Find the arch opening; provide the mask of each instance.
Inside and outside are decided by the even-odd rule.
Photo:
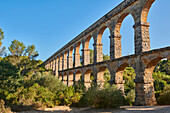
[[[68,59],[67,62],[68,60],[67,64],[68,66],[66,67],[70,68],[68,69],[73,68],[73,63],[74,59],[73,58],[74,54],[73,56],[74,51],[73,53],[74,49],[72,45],[70,49],[69,48],[67,59]]]
[[[147,23],[147,19],[149,11],[152,5],[155,0],[148,0],[146,4],[144,5],[141,15],[141,21]]]
[[[59,60],[59,70],[60,72],[63,68],[63,62],[62,64],[63,60],[63,54],[61,52]]]
[[[79,42],[76,44],[76,46],[74,50],[74,67],[78,67],[82,65],[82,51],[81,53],[82,48],[82,44],[83,43]]]
[[[63,82],[66,86],[67,84],[67,73],[64,73],[63,78]]]
[[[150,22],[149,32],[150,38],[150,43],[151,49],[155,49],[162,48],[168,46],[169,46],[170,42],[169,37],[167,34],[169,31],[170,33],[170,30],[165,26],[170,26],[169,18],[166,17],[170,17],[170,13],[161,13],[164,12],[168,11],[165,9],[170,5],[166,3],[168,2],[164,2],[157,0],[159,1],[154,2],[153,1],[153,0],[149,0],[148,1],[146,4],[144,7],[143,11],[142,11],[143,13],[141,15],[142,20],[140,21]],[[148,2],[150,1],[151,1],[153,2],[151,2]],[[164,28],[162,29],[159,28]],[[161,41],[160,39],[161,36]],[[147,13],[144,13],[145,12]]]
[[[97,86],[98,84],[100,88],[107,87],[109,84],[110,86],[111,78],[110,72],[109,69],[105,66],[101,66],[103,67],[100,67],[98,72],[97,75]]]
[[[80,70],[79,69],[76,73],[75,78],[75,82],[82,81],[82,75]]]
[[[136,77],[135,71],[134,71],[133,67],[132,67],[127,63],[122,63],[124,64],[120,65],[116,71],[115,79],[115,83],[118,89],[120,89],[124,94],[129,101],[128,101],[130,105],[134,104],[135,100],[135,83],[134,81]]]
[[[59,80],[62,81],[62,74],[59,75]]]
[[[84,50],[85,48],[84,52],[85,51],[84,55],[85,55],[84,63],[85,65],[92,64],[93,64],[94,60],[93,62],[94,52],[93,46],[94,42],[94,41],[92,36],[91,36],[87,37],[87,39],[85,41],[85,45]]]
[[[67,49],[64,53],[64,54],[63,58],[64,56],[63,61],[63,70],[67,69],[67,59],[68,53]]]
[[[109,40],[110,33],[110,29],[108,27],[104,26],[105,27],[102,27],[98,33],[97,40],[98,47],[97,50],[98,56],[99,56],[97,61],[103,61],[110,60],[110,38]]]
[[[102,40],[101,38],[103,45],[103,61],[110,60],[110,37],[109,39],[110,35],[110,31],[108,27],[106,27],[105,29],[101,29],[105,31],[101,31],[103,32],[102,35]]]
[[[73,86],[74,80],[74,76],[73,72],[69,72],[68,79],[68,86]]]
[[[55,65],[55,76],[59,77],[58,76],[58,67],[59,63],[58,65],[59,57],[57,55]]]
[[[89,69],[85,72],[84,79],[84,85],[86,88],[86,89],[90,88],[92,83],[94,79],[92,70],[90,69]]]
[[[134,54],[135,47],[133,46],[135,46],[134,42],[135,44],[134,39],[134,31],[133,27],[134,23],[134,20],[132,15],[128,13],[123,13],[125,14],[122,14],[118,20],[116,25],[115,28],[114,32],[115,34],[114,33],[115,37],[115,46],[117,50],[114,51],[118,51],[115,54],[116,59],[118,57],[125,56],[129,55]],[[129,27],[130,26],[132,27]]]
[[[160,57],[156,58],[150,61],[147,65],[145,69],[144,81],[148,83],[148,89],[149,91],[147,92],[153,92],[148,94],[149,96],[150,94],[151,99],[148,99],[147,103],[151,104],[155,104],[158,103],[159,105],[162,104],[166,104],[165,99],[163,102],[160,98],[162,97],[160,96],[163,92],[165,87],[168,87],[166,86],[170,85],[170,60],[165,57]],[[155,99],[156,97],[156,101]]]

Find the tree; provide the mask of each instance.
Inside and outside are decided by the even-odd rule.
[[[15,56],[15,57],[19,58],[19,62],[20,61],[20,57],[23,56],[27,56],[31,59],[34,59],[39,55],[37,51],[35,51],[35,45],[31,45],[27,47],[25,45],[23,42],[19,42],[18,40],[14,40],[8,48],[11,54],[11,56]]]
[[[37,51],[35,49],[35,45],[30,45],[26,47],[24,43],[17,40],[14,40],[8,48],[10,52],[10,55],[5,58],[7,62],[8,61],[9,61],[14,65],[15,65],[19,68],[21,76],[22,75],[26,75],[26,73],[31,72],[29,71],[38,67],[34,67],[37,66],[38,63],[39,65],[39,61],[36,61],[35,58],[39,55]]]
[[[110,56],[108,54],[106,55],[103,54],[103,61],[110,60]]]
[[[32,46],[28,46],[26,50],[26,52],[29,58],[32,59],[36,58],[38,55],[38,51],[35,51],[35,45],[30,45]]]
[[[15,66],[8,62],[3,60],[1,60],[0,63],[0,93],[2,89],[4,89],[8,91],[11,90],[9,91],[14,91],[15,89],[19,84],[19,82],[18,82],[20,79],[19,80],[20,76],[18,74],[18,70]],[[3,95],[1,94],[0,94],[1,96]]]
[[[5,54],[5,49],[7,48],[3,47],[1,49],[2,43],[2,39],[4,39],[4,31],[3,33],[2,29],[0,29],[0,56],[4,56],[2,55]]]
[[[17,57],[21,56],[25,56],[26,54],[25,50],[26,48],[26,47],[23,42],[19,42],[18,40],[14,40],[14,42],[13,40],[11,44],[8,48],[9,50],[13,57],[14,56],[19,56]]]

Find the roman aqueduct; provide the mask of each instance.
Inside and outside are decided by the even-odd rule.
[[[170,46],[163,48],[154,50],[150,50],[150,44],[149,27],[150,25],[147,20],[148,13],[151,7],[155,0],[124,0],[124,1],[92,25],[60,49],[50,57],[43,63],[47,69],[52,69],[56,76],[61,80],[67,85],[69,86],[73,85],[76,81],[80,80],[82,75],[84,85],[89,88],[91,83],[90,76],[93,72],[94,80],[97,84],[103,84],[104,80],[103,78],[106,67],[109,70],[111,77],[110,83],[115,84],[119,89],[124,90],[124,86],[123,73],[124,69],[128,66],[132,66],[135,71],[136,75],[135,84],[136,84],[135,91],[136,95],[135,102],[136,105],[155,105],[156,103],[152,74],[155,67],[160,60],[166,58],[170,61]],[[135,25],[133,26],[135,33],[134,37],[135,49],[135,54],[122,57],[121,41],[121,37],[120,32],[121,25],[124,19],[127,15],[132,15]],[[110,60],[103,61],[103,55],[102,48],[103,44],[101,42],[103,32],[108,27],[110,31]],[[89,42],[92,37],[95,44],[93,44],[94,50],[94,54],[93,59],[94,61],[91,65],[90,61],[90,57]],[[82,65],[80,65],[80,55],[79,48],[81,43],[83,48],[82,51]]]

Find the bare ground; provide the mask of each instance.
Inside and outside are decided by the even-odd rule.
[[[123,106],[119,108],[121,109],[100,109],[84,108],[71,108],[64,106],[56,106],[58,107],[51,108],[47,108],[44,110],[33,110],[18,112],[16,113],[170,113],[170,106]]]

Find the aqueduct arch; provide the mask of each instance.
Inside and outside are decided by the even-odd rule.
[[[90,64],[90,56],[91,58],[90,53],[89,44],[91,39],[93,39],[93,37],[91,35],[89,36],[85,39],[83,46],[84,46],[83,53],[83,57],[84,55],[83,60],[83,65],[87,65]],[[94,40],[93,41],[94,43]]]
[[[122,85],[123,82],[122,77],[122,71],[125,67],[129,65],[133,67],[135,71],[136,75],[135,84],[136,84],[135,91],[136,95],[135,104],[138,105],[152,105],[156,104],[154,93],[152,76],[151,75],[153,71],[153,66],[162,58],[166,58],[170,59],[170,47],[160,48],[161,49],[150,50],[149,24],[147,21],[148,12],[155,0],[124,0],[124,1],[84,31],[60,49],[50,57],[43,63],[47,69],[51,69],[55,72],[56,76],[65,83],[67,82],[67,85],[71,86],[74,82],[78,80],[80,74],[82,75],[85,86],[90,87],[91,84],[90,76],[92,72],[97,82],[101,80],[99,79],[103,76],[99,74],[103,72],[105,66],[109,69],[111,76],[111,82],[116,85],[123,90]],[[135,42],[135,54],[122,57],[121,44],[121,39],[120,32],[121,24],[126,16],[130,14],[133,17],[135,25],[133,26],[135,34],[134,38]],[[103,60],[102,45],[101,40],[103,32],[106,28],[110,28],[110,60],[104,61]],[[93,64],[90,64],[89,44],[89,40],[93,37],[94,41],[93,48],[94,46],[94,54],[93,58],[94,60]],[[82,50],[82,57],[83,61],[81,66],[80,64],[80,53],[79,51],[81,43],[83,47]]]
[[[88,90],[89,87],[91,87],[91,82],[92,84],[91,78],[90,80],[92,71],[91,69],[87,69],[84,75],[84,84]]]
[[[110,73],[109,69],[105,66],[100,66],[102,67],[99,67],[97,74],[97,82],[96,80],[98,86],[99,85],[101,87],[103,87],[104,83],[106,82],[104,76],[104,74],[107,68],[109,72],[110,75]]]
[[[77,81],[81,80],[82,72],[79,70],[78,70],[75,75],[75,82],[79,82]]]
[[[74,83],[74,75],[72,71],[70,71],[67,78],[68,78],[68,86],[72,86]]]

